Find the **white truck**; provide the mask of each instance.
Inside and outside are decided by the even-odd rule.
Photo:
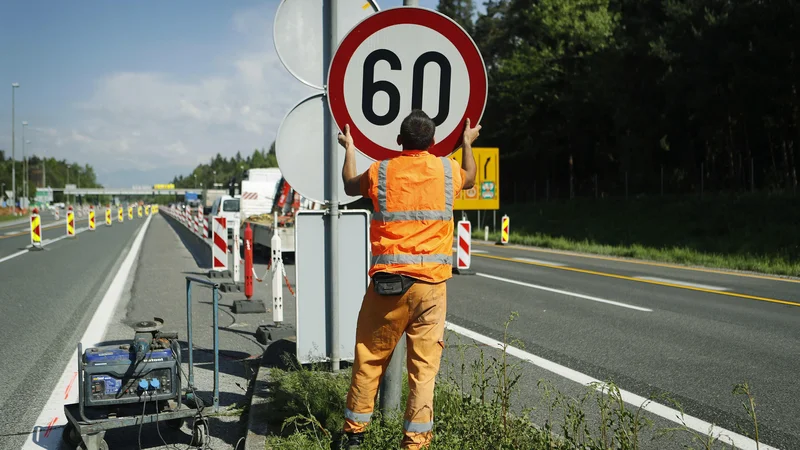
[[[274,233],[273,212],[283,207],[282,203],[286,203],[286,198],[281,199],[283,180],[282,174],[278,168],[262,168],[258,169],[249,169],[246,180],[242,181],[240,216],[242,227],[239,236],[244,236],[244,228],[248,222],[253,233],[254,248],[268,252],[271,247],[271,240]],[[289,220],[279,211],[279,221],[277,229],[281,242],[281,251],[289,260],[294,256],[295,246],[293,221]]]

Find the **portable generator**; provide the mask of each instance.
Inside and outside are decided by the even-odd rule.
[[[177,332],[160,332],[164,319],[154,318],[154,320],[138,322],[134,326],[135,334],[133,342],[129,344],[99,346],[86,349],[79,363],[82,385],[80,402],[86,409],[155,401],[179,400],[181,391],[180,380],[180,347],[177,340]]]

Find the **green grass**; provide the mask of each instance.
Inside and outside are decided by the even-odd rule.
[[[719,442],[713,433],[705,434],[690,429],[683,423],[671,428],[654,429],[654,423],[644,414],[643,405],[633,406],[624,403],[619,388],[611,381],[592,384],[578,397],[566,396],[544,379],[535,383],[541,394],[541,404],[533,408],[520,410],[512,405],[522,387],[522,361],[508,357],[508,346],[520,347],[521,343],[509,337],[509,325],[518,316],[513,312],[506,324],[502,347],[499,352],[484,353],[484,349],[473,343],[455,345],[460,361],[443,361],[435,389],[434,411],[435,423],[431,450],[535,449],[637,450],[652,439],[667,440],[676,437],[700,449],[731,448],[726,442]],[[336,373],[298,367],[293,370],[270,369],[270,405],[266,416],[271,432],[266,441],[266,450],[337,450],[342,440],[343,414],[350,377],[349,370]],[[366,432],[363,450],[397,449],[402,437],[402,417],[400,413],[384,417],[377,410]],[[732,394],[744,398],[742,405],[746,412],[749,425],[739,431],[757,440],[759,439],[754,393],[746,382],[734,387]],[[660,401],[669,404],[682,412],[680,404],[660,395]],[[467,351],[478,353],[478,358],[464,358]],[[401,405],[408,396],[406,379]],[[454,341],[449,334],[448,347]]]
[[[794,276],[800,275],[800,236],[797,231],[800,220],[800,197],[756,195],[673,199],[632,199],[628,201],[613,199],[579,199],[568,201],[511,205],[497,212],[498,232],[501,216],[506,213],[510,219],[510,243],[540,247],[638,259]],[[474,228],[473,238],[484,239],[484,229],[476,223],[476,213],[470,213]],[[491,215],[483,214],[482,223],[491,225]],[[499,241],[499,233],[490,233],[490,240]]]
[[[27,216],[14,216],[13,214],[9,214],[7,215],[0,215],[0,222],[2,222],[18,220],[27,218]]]

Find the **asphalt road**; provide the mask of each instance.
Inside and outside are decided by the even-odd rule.
[[[30,246],[31,242],[29,221],[24,223],[11,225],[7,224],[0,224],[0,259],[20,251]],[[60,211],[59,219],[57,221],[50,210],[41,213],[42,225],[42,238],[45,245],[50,240],[56,239],[66,234],[66,214],[64,210]],[[79,217],[76,212],[75,221],[76,229],[84,228],[88,227],[88,214],[83,214]],[[97,215],[96,220],[97,226],[104,226],[104,216]],[[100,213],[103,214],[104,209],[100,209]]]
[[[520,313],[511,330],[529,352],[601,380],[611,379],[624,389],[646,397],[652,394],[665,394],[681,403],[686,413],[736,432],[738,424],[748,423],[739,399],[730,394],[735,384],[747,381],[755,392],[761,441],[782,448],[800,448],[800,423],[797,419],[797,400],[800,396],[796,356],[800,351],[800,282],[716,271],[696,270],[498,246],[475,245],[471,264],[477,276],[457,275],[448,285],[448,321],[502,341],[503,326],[512,311]],[[535,380],[529,380],[525,389],[535,389]]]
[[[19,449],[27,437],[36,419],[73,352],[117,268],[144,220],[139,219],[107,228],[103,226],[92,232],[83,232],[70,239],[63,239],[45,246],[45,250],[26,253],[0,263],[1,282],[0,299],[2,310],[0,317],[0,387],[0,449]],[[24,247],[29,241],[29,236],[0,240],[3,249]],[[60,229],[49,234],[45,230],[45,238],[56,237],[66,231]]]
[[[471,266],[478,275],[456,275],[448,284],[448,322],[502,341],[504,324],[513,311],[520,315],[510,328],[528,352],[598,379],[612,379],[622,388],[643,396],[660,393],[679,401],[686,413],[734,431],[748,422],[739,399],[731,394],[733,385],[747,380],[756,395],[761,441],[783,449],[800,448],[800,421],[796,420],[800,385],[796,382],[798,369],[795,356],[800,352],[800,283],[794,280],[559,253],[475,243]],[[0,381],[0,449],[19,449],[83,331],[143,220],[127,221],[48,244],[45,252],[30,252],[0,263],[2,277],[0,329]],[[167,221],[154,216],[130,289],[130,298],[122,302],[107,338],[127,339],[131,321],[146,317],[157,305],[169,305],[164,313],[181,329],[181,278],[207,265],[207,252],[195,237],[179,231],[180,246]],[[533,407],[539,378],[547,378],[566,391],[578,392],[558,376],[523,362],[518,407]],[[232,316],[226,326],[230,341],[241,353],[236,359],[246,359],[260,351],[246,333],[254,324]],[[13,236],[13,228],[1,228],[0,233],[0,260],[29,244],[29,235]],[[235,379],[246,374],[232,371],[232,402],[242,402]],[[232,446],[240,429],[234,423],[221,443]],[[45,239],[55,239],[65,233],[62,225],[45,232]],[[287,305],[287,322],[293,322],[293,308]],[[644,448],[673,448],[656,442]],[[294,266],[287,266],[290,278],[294,279]],[[159,447],[156,441],[144,444],[148,448]],[[445,357],[456,358],[450,347]],[[27,233],[26,225],[15,226]]]

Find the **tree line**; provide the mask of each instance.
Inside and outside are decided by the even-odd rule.
[[[174,177],[172,183],[178,188],[195,188],[199,190],[213,188],[215,183],[223,185],[214,188],[219,189],[227,189],[230,182],[238,183],[246,177],[247,170],[254,168],[278,167],[275,151],[274,141],[269,149],[255,149],[250,156],[242,157],[241,152],[229,158],[225,158],[218,153],[206,164],[200,164],[186,176],[181,175]]]
[[[63,159],[59,160],[55,158],[42,158],[36,155],[31,155],[28,159],[27,166],[29,187],[28,192],[30,201],[35,201],[36,189],[41,187],[64,188],[66,184],[74,184],[79,187],[93,188],[102,186],[97,183],[96,175],[92,166],[88,164],[83,165]],[[12,191],[12,159],[7,157],[6,152],[0,149],[0,186],[3,186],[1,196],[6,199],[5,191]],[[25,174],[23,161],[17,160],[15,172],[16,176],[16,198],[23,198],[23,178]],[[64,202],[64,195],[59,192],[54,192],[54,202]]]
[[[785,0],[487,0],[484,13],[477,13],[473,0],[440,0],[438,9],[468,30],[483,54],[489,79],[489,95],[479,145],[500,147],[502,179],[505,200],[557,197],[619,195],[630,189],[632,194],[661,192],[684,194],[702,189],[724,191],[767,190],[796,191],[798,183],[797,166],[800,161],[800,135],[798,85],[800,81],[800,1]]]

